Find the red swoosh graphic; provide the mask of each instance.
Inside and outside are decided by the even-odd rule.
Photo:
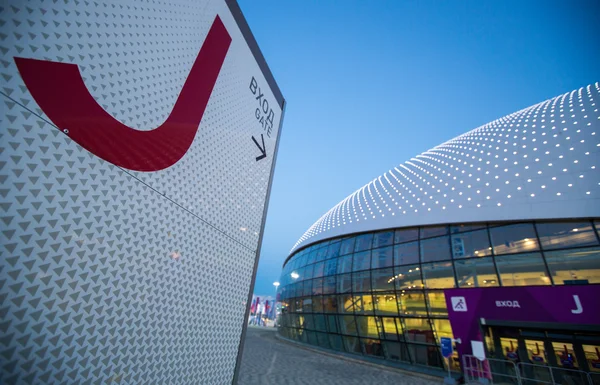
[[[68,130],[68,136],[84,148],[101,158],[120,167],[138,171],[158,171],[171,166],[181,159],[190,147],[197,131],[231,42],[231,38],[218,15],[214,21],[170,114],[166,121],[156,129],[148,131],[140,131],[127,126],[118,121],[106,112],[96,101],[86,88],[77,65],[16,57],[14,59],[22,78],[34,99],[54,124],[62,130]]]

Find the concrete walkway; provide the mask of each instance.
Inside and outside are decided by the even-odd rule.
[[[431,380],[402,373],[398,371],[388,370],[343,359],[300,348],[275,338],[276,328],[268,328],[248,327],[238,385],[299,384],[315,385],[356,384],[432,385],[440,385],[444,380]]]

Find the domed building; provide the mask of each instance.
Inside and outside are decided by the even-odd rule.
[[[488,358],[596,373],[600,370],[600,212],[600,85],[596,83],[518,111],[461,135],[396,166],[348,196],[317,220],[296,243],[284,263],[278,295],[283,309],[278,331],[283,338],[389,365],[442,375],[448,366],[458,373],[465,357],[479,353],[480,345]],[[453,350],[447,362],[441,355],[441,338],[452,338]]]

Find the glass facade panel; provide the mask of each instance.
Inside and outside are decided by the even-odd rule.
[[[362,337],[366,337],[379,338],[379,334],[375,319],[375,317],[369,316],[355,316],[358,334],[358,335]]]
[[[387,267],[391,267],[393,265],[394,257],[394,246],[387,246],[389,247],[384,247],[372,250],[371,264],[371,268],[374,269]]]
[[[394,272],[392,268],[385,269],[371,270],[372,278],[372,291],[388,291],[394,289]]]
[[[435,263],[422,264],[423,279],[427,288],[451,288],[455,287],[455,282],[453,266],[451,262],[439,262]]]
[[[418,242],[411,242],[398,245],[394,246],[394,265],[401,265],[414,264],[419,262],[419,247]]]
[[[343,274],[337,276],[337,293],[344,293],[351,292],[352,290],[352,278],[351,274]]]
[[[595,247],[591,248],[575,249],[547,252],[545,254],[546,260],[555,285],[576,284],[587,284],[600,283],[600,248]]]
[[[423,291],[417,290],[403,290],[398,297],[399,311],[401,315],[427,315],[427,309],[425,301],[425,296]]]
[[[540,253],[529,253],[525,254],[496,257],[495,259],[502,286],[519,286],[548,285],[552,284],[548,276],[544,262]]]
[[[435,339],[428,318],[403,318],[404,328],[404,333],[407,341],[414,342],[431,344],[435,343]]]
[[[278,324],[280,334],[287,338],[329,349],[398,361],[444,370],[439,351],[440,337],[453,337],[443,289],[457,287],[468,288],[473,287],[600,284],[600,245],[592,221],[581,220],[532,223],[455,225],[422,228],[420,241],[417,228],[380,231],[342,240],[325,241],[302,250],[290,258],[283,268],[278,295],[283,309]],[[456,360],[451,369],[457,370]]]
[[[355,252],[358,252],[370,249],[372,245],[373,233],[370,233],[366,234],[362,234],[356,237]]]
[[[373,295],[374,300],[375,314],[380,315],[389,315],[398,316],[398,304],[395,292],[391,292],[389,293],[377,294]]]
[[[380,341],[376,339],[361,339],[362,349],[363,347],[364,353],[365,355],[370,356],[382,357],[383,355],[383,350]]]
[[[493,260],[490,256],[485,258],[467,259],[459,260],[455,261],[455,267],[458,284],[458,287],[490,287],[499,286],[499,282]]]
[[[448,237],[439,237],[437,238],[433,238],[421,241],[421,258],[422,262],[431,262],[451,259],[449,240]]]
[[[490,228],[490,233],[493,245],[493,249],[495,254],[519,253],[538,250],[538,243],[533,224],[528,223],[526,224],[519,224],[504,226]]]
[[[389,360],[406,362],[410,363],[410,356],[409,356],[406,344],[402,343],[386,341],[383,341],[382,343],[385,356]]]
[[[395,231],[395,235],[394,240],[395,243],[402,243],[411,241],[418,240],[419,236],[419,233],[418,228],[413,228],[409,229],[399,229]]]
[[[420,230],[420,237],[421,239],[439,236],[446,235],[448,234],[448,226],[443,225],[445,226],[434,226],[422,227]]]
[[[341,241],[340,255],[343,255],[350,254],[354,252],[355,238],[348,238],[350,239],[345,239]]]
[[[385,231],[383,232],[379,232],[374,234],[373,243],[372,247],[374,248],[378,248],[380,247],[393,245],[394,241],[394,231]]]
[[[352,264],[353,256],[351,255],[347,255],[337,259],[338,263],[337,264],[337,272],[338,274],[349,273],[352,271]]]
[[[421,278],[421,273],[419,265],[410,265],[406,266],[397,266],[393,268],[395,273],[394,278],[395,286],[397,290],[415,288],[419,288],[423,286]]]
[[[487,230],[481,230],[464,233],[454,234],[451,238],[451,244],[452,256],[454,259],[475,257],[484,257],[492,254],[492,249],[490,244]]]
[[[537,230],[543,250],[550,250],[560,248],[576,247],[597,245],[598,241],[591,222],[544,222],[536,224]]]
[[[370,259],[371,251],[369,250],[370,251],[366,251],[355,253],[353,256],[353,271],[357,271],[366,270],[370,269]]]
[[[427,293],[428,302],[429,310],[429,314],[432,316],[448,316],[448,314],[444,292],[440,290],[438,291],[433,291],[429,290]]]
[[[353,294],[354,306],[354,312],[357,314],[373,314],[374,308],[373,298],[371,294]]]
[[[363,271],[359,272],[352,273],[352,288],[353,292],[367,292],[371,291],[371,280],[370,271]]]

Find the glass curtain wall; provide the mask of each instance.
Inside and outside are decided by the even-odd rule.
[[[440,337],[452,337],[443,289],[479,287],[590,284],[600,284],[600,246],[597,220],[454,225],[386,230],[322,241],[296,252],[284,264],[278,296],[282,304],[282,314],[279,324],[279,333],[287,338],[327,349],[442,370],[446,364],[440,353]],[[458,362],[453,362],[451,369],[459,371]]]

